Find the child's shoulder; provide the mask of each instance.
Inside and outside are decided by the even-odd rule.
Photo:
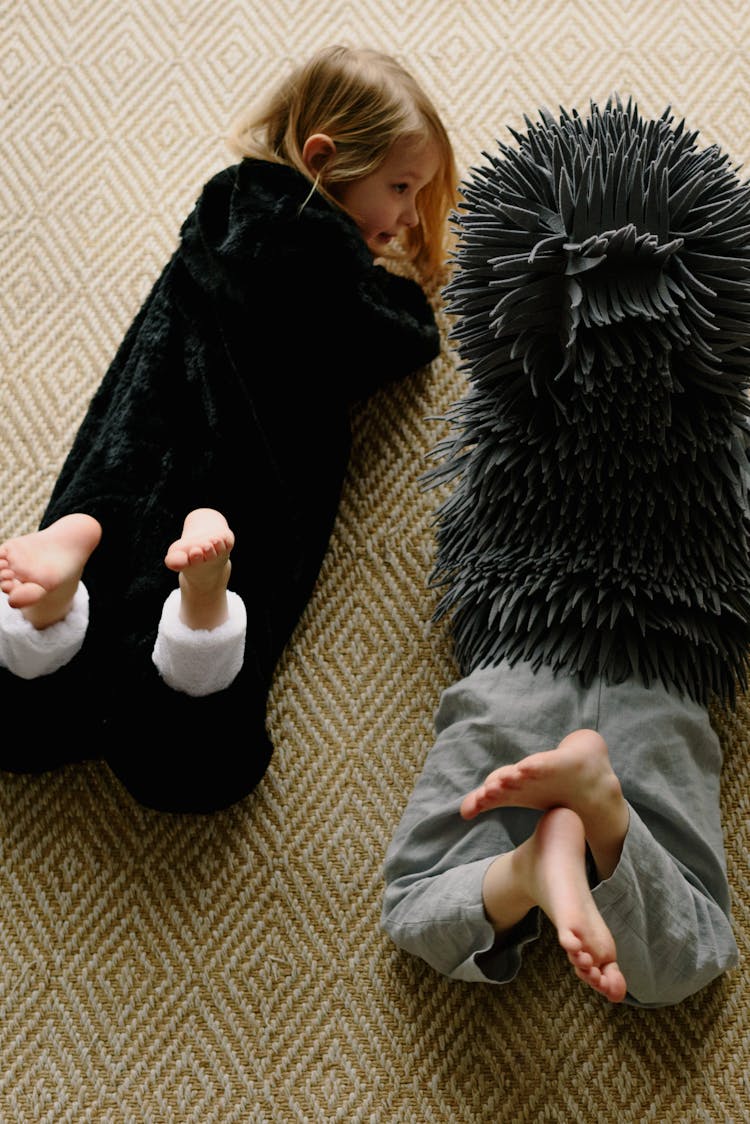
[[[310,181],[295,169],[287,165],[249,158],[221,170],[205,183],[194,209],[185,221],[181,230],[182,256],[189,261],[199,261],[204,268],[207,255],[222,263],[222,272],[237,270],[246,277],[248,268],[286,274],[305,285],[311,277],[358,275],[372,267],[371,257],[353,219],[312,189]]]
[[[233,208],[239,220],[254,231],[260,246],[266,246],[282,253],[318,256],[318,267],[323,264],[339,269],[343,261],[362,267],[370,266],[372,258],[353,219],[338,207],[312,188],[311,181],[295,168],[283,164],[248,158],[227,170],[233,178]]]

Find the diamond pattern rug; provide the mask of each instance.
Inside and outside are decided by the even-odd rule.
[[[391,946],[379,930],[382,857],[432,739],[432,720],[440,692],[455,676],[446,634],[429,623],[434,604],[427,587],[436,496],[417,484],[442,425],[434,420],[463,389],[448,348],[431,367],[357,411],[351,470],[320,582],[277,672],[269,712],[276,753],[263,785],[245,801],[214,817],[171,817],[138,807],[102,765],[90,764],[35,778],[0,775],[0,1123],[5,1124],[287,1124],[496,1124],[744,1121],[750,1119],[750,884],[748,823],[750,701],[714,718],[727,756],[722,797],[741,967],[678,1008],[646,1012],[609,1006],[575,980],[548,929],[526,955],[519,980],[505,989],[449,982]],[[445,115],[464,172],[540,107],[585,107],[615,91],[635,98],[643,115],[672,111],[742,165],[750,153],[750,9],[743,0],[582,4],[573,0],[376,2],[217,0],[27,0],[0,6],[0,483],[3,537],[33,529],[86,403],[163,263],[204,180],[232,159],[222,140],[238,109],[299,58],[326,42],[371,43],[403,56]],[[21,736],[34,717],[6,710],[3,737]]]

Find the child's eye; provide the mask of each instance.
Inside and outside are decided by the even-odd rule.
[[[394,184],[394,189],[398,194],[402,194],[408,190],[408,185],[404,183]]]

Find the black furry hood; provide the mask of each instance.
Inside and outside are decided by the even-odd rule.
[[[417,281],[395,274],[374,260],[352,217],[317,193],[304,175],[285,165],[248,158],[219,172],[205,186],[193,210],[183,223],[176,259],[186,271],[193,287],[218,307],[226,336],[243,367],[251,362],[258,375],[254,388],[256,399],[276,394],[268,385],[273,382],[285,398],[282,411],[274,401],[273,413],[288,415],[296,402],[303,417],[321,413],[325,403],[348,405],[431,361],[440,351],[440,339],[432,307]],[[231,332],[226,325],[233,315],[236,319]]]
[[[456,482],[438,513],[438,547],[433,583],[446,589],[436,615],[451,614],[457,657],[464,670],[522,658],[578,674],[585,683],[600,673],[615,683],[635,674],[646,683],[659,680],[703,702],[713,693],[733,699],[736,679],[743,685],[750,630],[750,523],[748,519],[748,389],[750,375],[750,191],[717,146],[698,149],[696,138],[666,112],[656,120],[644,120],[632,103],[615,98],[586,116],[564,112],[556,120],[544,109],[512,148],[502,144],[464,187],[465,206],[454,218],[459,237],[454,277],[443,293],[456,322],[451,334],[471,387],[450,413],[451,434],[433,450],[438,464],[426,474],[427,484]]]
[[[357,262],[364,273],[372,269],[372,258],[354,222],[349,216],[311,189],[312,185],[302,174],[286,165],[251,159],[246,159],[221,171],[206,184],[196,205],[182,226],[180,252],[190,272],[203,288],[212,287],[226,297],[228,286],[233,285],[236,298],[241,300],[246,292],[248,273],[271,267],[275,274],[292,267],[298,272],[307,250],[310,256],[310,265],[327,273],[341,271],[351,280],[353,268]]]

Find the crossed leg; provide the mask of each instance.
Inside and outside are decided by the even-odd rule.
[[[534,906],[540,907],[556,927],[559,940],[579,978],[613,1002],[621,1001],[627,990],[624,977],[617,964],[615,942],[597,908],[589,887],[586,866],[587,843],[601,879],[609,877],[617,864],[629,823],[628,807],[610,763],[606,743],[594,730],[578,730],[567,736],[555,749],[538,753],[494,771],[462,801],[461,814],[467,820],[499,806],[520,806],[544,811],[533,834],[514,850],[497,857],[488,869],[483,886],[484,907],[498,934],[510,930]]]

